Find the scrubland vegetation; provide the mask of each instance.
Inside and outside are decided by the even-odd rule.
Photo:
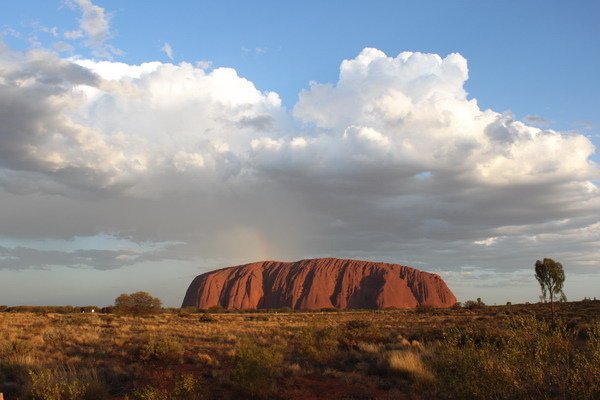
[[[560,303],[555,323],[551,318],[548,304],[460,308],[441,310],[434,309],[303,313],[280,312],[248,313],[201,313],[187,309],[146,316],[131,316],[108,313],[58,313],[59,309],[45,308],[4,308],[0,315],[0,389],[6,400],[21,399],[57,400],[62,399],[118,399],[143,400],[268,398],[285,399],[600,399],[600,301]]]

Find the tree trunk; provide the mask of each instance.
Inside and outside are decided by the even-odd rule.
[[[551,311],[552,321],[555,322],[555,314],[554,303],[553,299],[554,295],[551,291],[550,293],[550,299]]]

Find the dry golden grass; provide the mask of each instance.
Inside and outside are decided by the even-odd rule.
[[[203,398],[208,399],[258,397],[294,399],[314,399],[361,398],[368,399],[409,398],[486,398],[486,393],[476,385],[464,388],[441,368],[452,368],[480,378],[483,386],[511,362],[528,362],[528,357],[497,359],[492,347],[499,345],[498,337],[513,340],[513,346],[505,350],[520,355],[520,347],[542,342],[535,337],[538,326],[527,320],[524,328],[507,332],[507,327],[514,317],[536,315],[541,319],[548,317],[550,311],[543,305],[516,305],[470,310],[465,309],[405,311],[400,310],[309,313],[226,313],[222,314],[166,313],[144,317],[135,317],[96,313],[66,314],[35,312],[0,312],[0,392],[4,392],[5,400],[41,398],[38,391],[53,386],[58,394],[43,400],[67,399],[69,389],[82,399],[151,399],[151,395],[169,399]],[[575,356],[578,348],[590,349],[578,365],[577,375],[565,378],[577,384],[578,377],[589,389],[595,383],[586,381],[596,369],[591,336],[600,320],[600,302],[560,304],[560,314],[569,337],[544,332],[549,347],[539,349],[542,355],[559,349],[562,354]],[[572,398],[567,393],[578,393],[579,398],[593,398],[595,391],[577,392],[577,387],[553,388],[556,397]],[[483,356],[492,358],[480,364],[490,371],[473,371]],[[469,340],[491,346],[489,350],[469,345]],[[504,381],[493,381],[488,387],[501,386]],[[267,374],[252,374],[256,371],[271,371]],[[505,379],[514,379],[508,372]],[[64,380],[71,386],[61,386]]]
[[[396,350],[387,353],[386,358],[390,368],[392,371],[401,373],[414,380],[420,380],[429,381],[433,380],[433,375],[425,365],[419,353],[413,351],[407,350],[400,351]]]

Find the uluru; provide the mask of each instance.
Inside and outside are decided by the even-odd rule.
[[[187,290],[182,307],[197,307],[201,309],[216,307],[232,310],[242,310],[288,308],[296,310],[311,310],[328,308],[347,309],[377,309],[392,308],[407,309],[419,306],[452,307],[457,299],[440,276],[398,264],[331,258],[319,258],[291,262],[265,261],[224,268],[199,275],[192,282]]]

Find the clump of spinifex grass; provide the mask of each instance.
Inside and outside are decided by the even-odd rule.
[[[410,350],[394,350],[386,354],[386,358],[388,362],[390,370],[396,373],[398,373],[413,381],[425,381],[430,382],[433,380],[434,376],[422,360],[420,353]]]

